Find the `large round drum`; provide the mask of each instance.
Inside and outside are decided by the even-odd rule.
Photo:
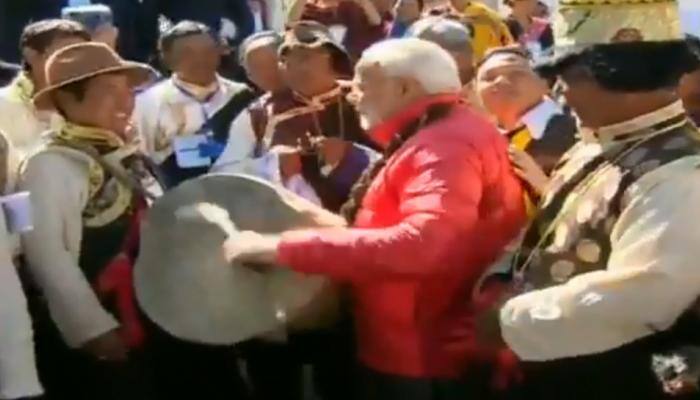
[[[147,214],[142,226],[140,255],[135,267],[135,285],[138,302],[149,318],[169,333],[181,339],[200,343],[226,345],[285,329],[299,330],[312,329],[330,322],[337,311],[337,297],[333,286],[323,277],[299,274],[283,267],[272,267],[261,270],[229,263],[224,259],[222,244],[229,236],[234,238],[237,231],[250,230],[262,233],[276,233],[295,228],[343,225],[340,218],[283,189],[256,178],[243,175],[208,175],[182,184],[158,199]]]

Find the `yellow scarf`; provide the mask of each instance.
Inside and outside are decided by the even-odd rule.
[[[66,141],[70,143],[83,143],[94,147],[99,150],[108,151],[115,150],[124,146],[125,142],[121,137],[110,131],[103,129],[78,125],[70,122],[66,122],[56,135],[57,139]]]
[[[507,136],[511,146],[522,151],[526,151],[533,139],[528,128],[523,126],[507,133]],[[526,212],[529,217],[533,217],[536,213],[537,208],[531,195],[526,189],[523,194]]]
[[[91,162],[88,171],[88,196],[90,200],[83,213],[84,225],[90,227],[101,227],[113,222],[122,215],[132,205],[132,190],[117,180],[115,197],[106,197],[106,205],[95,201],[100,194],[107,178],[106,172],[98,162]],[[71,144],[89,145],[95,148],[99,153],[104,154],[120,151],[125,148],[125,141],[114,133],[110,131],[98,128],[78,125],[67,121],[54,137],[60,146],[61,141]]]
[[[34,94],[35,87],[33,83],[26,72],[20,72],[8,86],[10,95],[12,99],[18,102],[25,103],[32,103],[32,99]]]
[[[507,134],[511,146],[515,147],[519,150],[524,151],[528,148],[533,139],[528,128],[524,126],[516,130],[510,132]]]

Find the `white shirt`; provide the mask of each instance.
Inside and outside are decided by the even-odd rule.
[[[245,84],[237,83],[218,76],[218,87],[213,96],[202,102],[184,93],[175,86],[173,78],[168,79],[144,91],[137,96],[133,119],[135,127],[139,134],[143,147],[144,152],[153,158],[155,162],[161,163],[173,153],[173,140],[179,136],[186,136],[194,134],[200,129],[207,119],[211,117],[237,93],[245,88]]]
[[[521,118],[522,123],[526,125],[531,136],[535,140],[540,140],[544,135],[548,124],[552,117],[558,114],[563,114],[561,107],[553,100],[546,96],[543,101],[523,115]]]
[[[41,288],[46,299],[52,317],[68,346],[76,348],[93,339],[118,327],[118,323],[110,313],[104,309],[78,264],[83,230],[82,213],[89,196],[89,173],[92,160],[86,155],[70,149],[57,149],[40,153],[30,158],[20,181],[20,189],[30,191],[34,216],[34,230],[23,236],[24,252],[33,277]]]
[[[700,218],[700,156],[683,158],[663,166],[643,176],[626,192],[630,199],[613,228],[611,236],[612,251],[606,269],[576,276],[564,284],[523,294],[508,301],[501,310],[500,318],[503,338],[521,359],[531,361],[544,361],[599,353],[614,349],[659,331],[668,329],[682,313],[690,307],[700,295],[700,275],[697,262],[700,258],[700,226],[697,222]]]
[[[223,152],[211,168],[212,172],[239,172],[246,167],[242,164],[253,159],[256,145],[256,138],[252,123],[251,115],[248,109],[245,109],[235,118],[231,125],[228,141]]]
[[[42,142],[42,135],[46,132],[61,125],[63,119],[56,113],[52,111],[39,111],[32,104],[21,100],[14,95],[12,86],[6,86],[0,90],[0,132],[3,132],[17,152],[19,159],[23,159],[30,154],[40,146]]]
[[[311,186],[305,181],[301,175],[296,175],[284,182],[281,177],[279,167],[279,158],[276,154],[266,153],[258,158],[253,158],[256,145],[256,138],[250,113],[246,108],[233,122],[229,135],[229,140],[224,151],[210,170],[216,173],[240,173],[253,175],[282,186],[300,196],[318,205],[322,203]]]
[[[0,211],[0,323],[2,327],[0,331],[0,399],[11,399],[36,396],[42,393],[42,389],[36,368],[32,326],[27,307],[27,302],[18,277],[16,267],[13,263],[10,250],[12,245],[6,226],[4,213]]]

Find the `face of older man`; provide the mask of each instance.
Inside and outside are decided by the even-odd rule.
[[[388,76],[379,65],[359,65],[356,71],[353,91],[349,97],[360,115],[363,128],[370,129],[385,121],[401,111],[405,107],[426,94],[418,82],[411,78],[395,77]]]
[[[277,52],[273,46],[261,46],[248,52],[245,58],[245,68],[250,80],[262,90],[266,92],[274,92],[284,87],[283,79],[279,67]]]
[[[537,75],[530,66],[528,60],[518,55],[505,53],[491,56],[482,64],[477,73],[476,82],[477,92],[481,98],[485,107],[502,123],[508,124],[517,122],[521,116],[540,102],[548,91],[547,83]]]
[[[299,46],[290,48],[280,59],[281,70],[285,81],[288,86],[295,91],[305,96],[310,97],[322,94],[332,89],[336,84],[337,77],[333,64],[333,58],[330,50],[324,47],[311,48]]]

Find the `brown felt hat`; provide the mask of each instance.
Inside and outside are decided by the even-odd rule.
[[[87,42],[68,46],[56,52],[48,59],[45,71],[47,86],[36,94],[33,99],[35,103],[44,101],[54,91],[70,84],[104,74],[117,73],[126,74],[134,87],[140,86],[155,78],[157,74],[152,68],[144,64],[123,60],[115,51],[105,44],[94,42]]]

